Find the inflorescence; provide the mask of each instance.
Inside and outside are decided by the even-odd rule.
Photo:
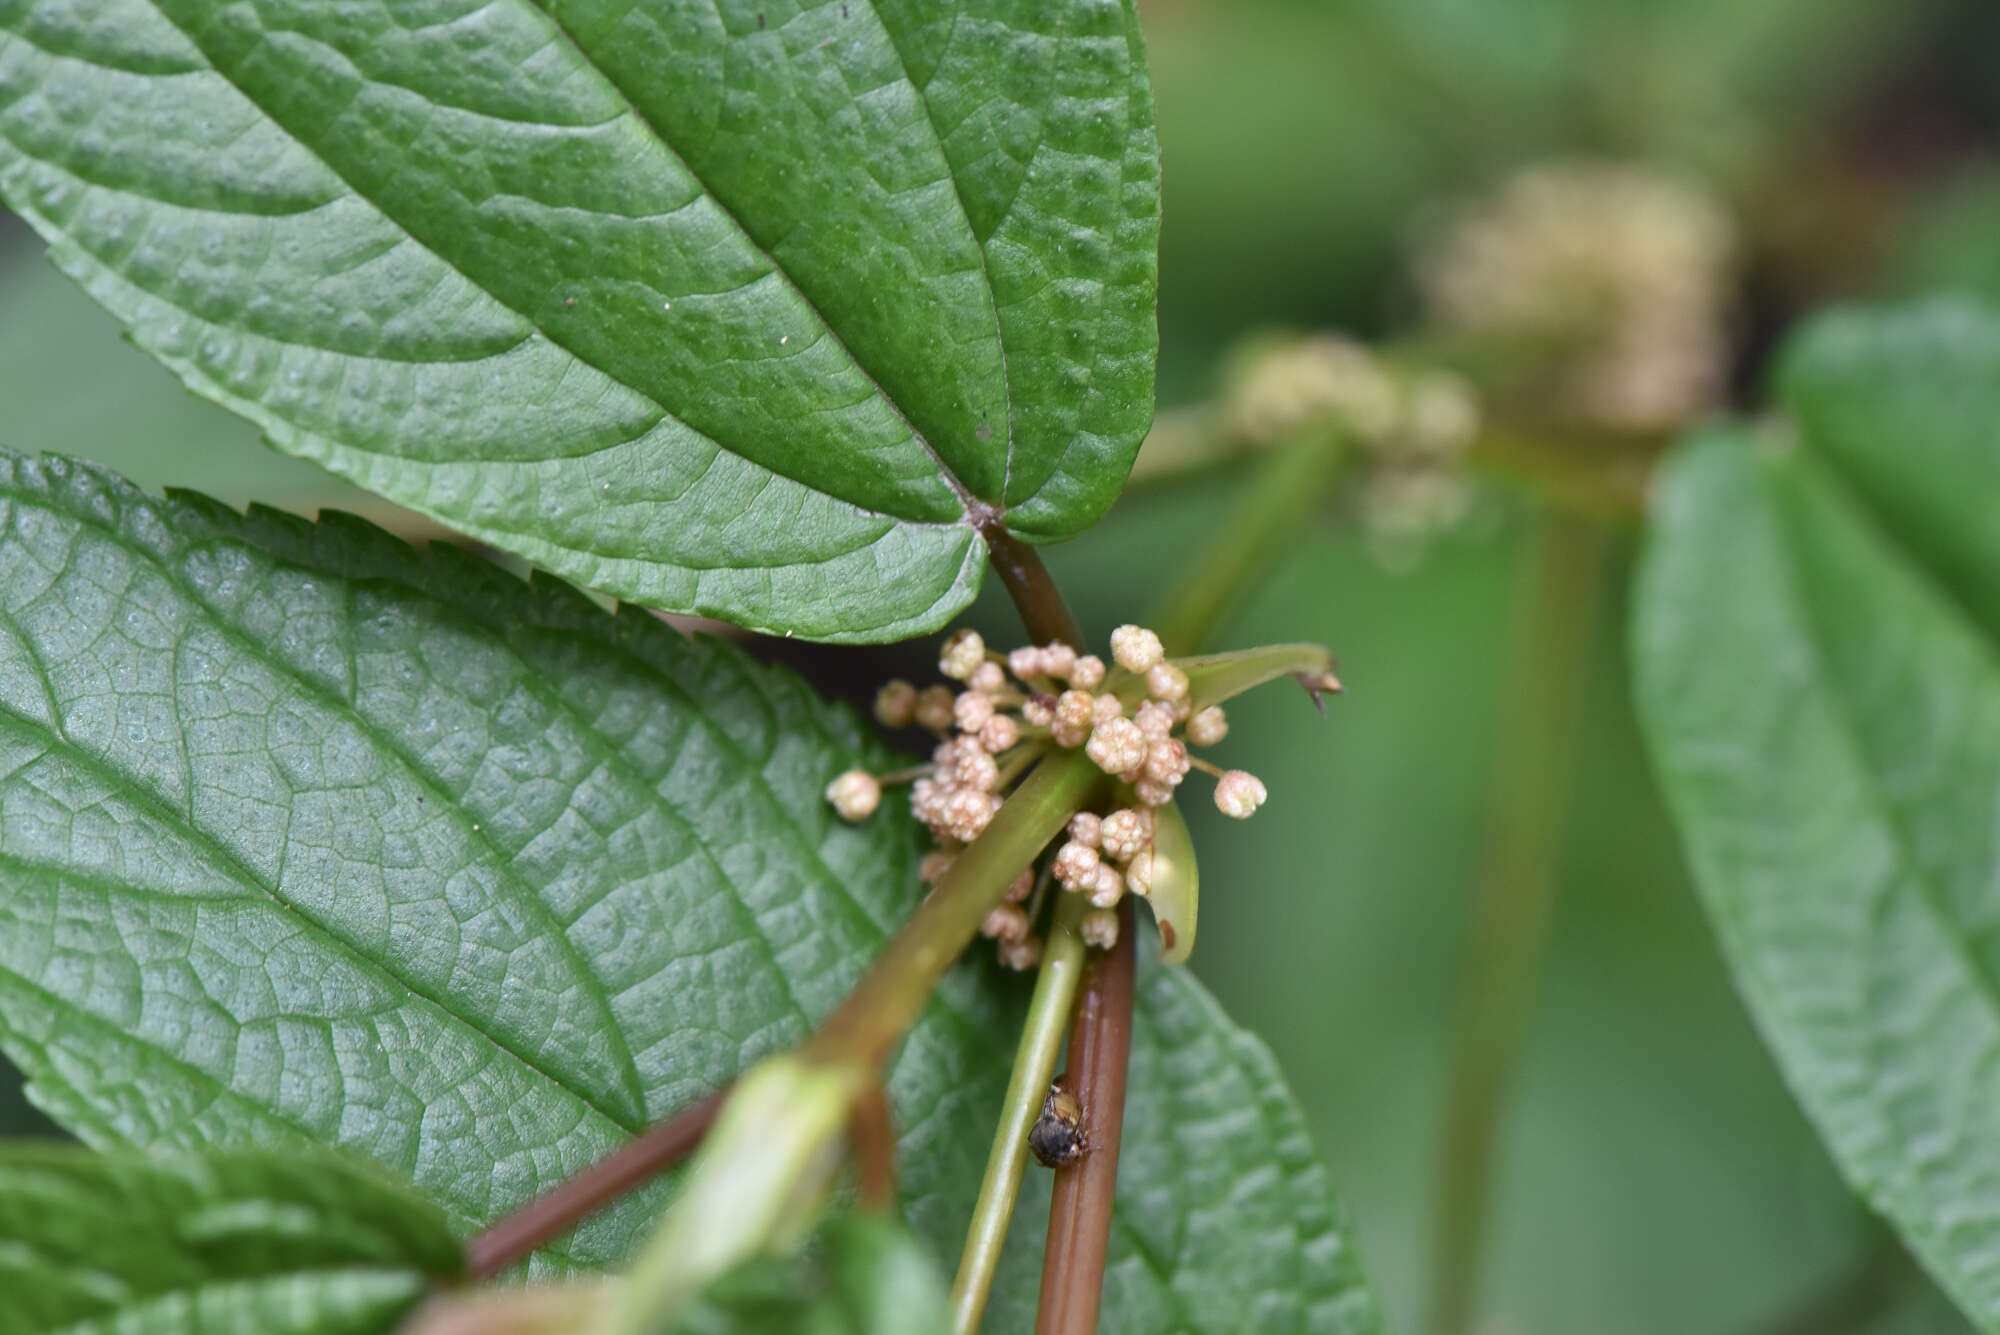
[[[921,726],[940,738],[929,764],[885,775],[850,769],[826,788],[826,798],[845,820],[861,821],[876,811],[885,784],[912,780],[911,808],[932,833],[937,846],[921,861],[920,876],[935,885],[959,851],[986,829],[1010,788],[1040,759],[1055,750],[1078,748],[1118,784],[1110,811],[1076,813],[1064,841],[1040,868],[1025,869],[984,923],[983,934],[997,943],[1001,963],[1018,970],[1035,967],[1043,949],[1033,925],[1050,882],[1089,900],[1079,931],[1089,945],[1108,949],[1118,938],[1117,902],[1127,893],[1146,896],[1152,888],[1155,809],[1172,801],[1185,777],[1197,767],[1216,777],[1215,803],[1226,815],[1247,819],[1266,799],[1266,787],[1247,771],[1226,771],[1190,753],[1189,746],[1210,746],[1224,739],[1229,725],[1219,705],[1194,710],[1187,673],[1167,659],[1157,633],[1128,624],[1111,633],[1112,665],[1062,644],[992,652],[976,631],[960,630],[944,641],[939,670],[960,688],[893,680],[881,688],[873,707],[878,721],[889,727]]]

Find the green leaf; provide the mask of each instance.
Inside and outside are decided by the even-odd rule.
[[[0,0],[0,196],[45,235],[55,259],[192,388],[251,418],[278,447],[578,582],[633,601],[829,640],[890,639],[938,626],[972,598],[982,571],[981,520],[1039,539],[1075,533],[1111,503],[1151,416],[1158,169],[1140,39],[1130,0],[969,0],[948,8],[906,0],[725,0],[720,4],[446,0],[410,18],[393,5],[116,0],[79,8]]]
[[[712,1284],[699,1300],[668,1327],[676,1335],[730,1335],[731,1331],[776,1335],[935,1335],[949,1328],[946,1284],[932,1259],[902,1225],[864,1214],[837,1218],[824,1227],[811,1252],[803,1257],[766,1258],[751,1262]]]
[[[1995,497],[2000,497],[2000,308],[1961,299],[1936,299],[1884,313],[1857,309],[1820,318],[1791,345],[1782,363],[1780,381],[1785,399],[1812,448],[1850,478],[1861,500],[1896,531],[1898,541],[1934,570],[1991,637],[2000,637],[2000,525],[1994,522]]]
[[[1946,1291],[1987,1330],[2000,1330],[2000,1144],[1990,1111],[2000,1104],[2000,952],[1992,931],[2000,873],[2000,656],[1984,634],[1808,453],[1725,432],[1691,444],[1671,465],[1660,490],[1636,603],[1638,695],[1649,740],[1699,884],[1742,992],[1790,1082],[1851,1183],[1889,1218]],[[1921,430],[1903,434],[1913,470],[1929,465]]]
[[[93,1143],[165,1146],[333,1144],[365,1157],[437,1200],[459,1233],[476,1229],[767,1054],[796,1042],[841,999],[918,897],[915,826],[897,799],[858,827],[837,820],[820,793],[831,774],[891,761],[849,712],[819,703],[796,678],[629,608],[615,615],[548,579],[525,583],[447,547],[422,556],[358,520],[238,513],[185,493],[157,501],[86,465],[0,459],[0,1048],[25,1068],[39,1104]],[[1149,974],[1141,991],[1122,1173],[1131,1200],[1114,1243],[1112,1281],[1134,1328],[1238,1329],[1241,1311],[1267,1307],[1272,1329],[1325,1329],[1320,1314],[1373,1313],[1344,1223],[1266,1050],[1230,1025],[1191,979]],[[954,1257],[972,1208],[1027,993],[1020,979],[983,960],[949,974],[891,1071],[905,1207],[913,1230],[936,1254]],[[657,1187],[591,1221],[536,1262],[545,1273],[626,1258],[664,1197]],[[1002,1281],[1030,1304],[994,1330],[1030,1329],[1040,1243],[1023,1236]]]
[[[431,1277],[454,1274],[462,1263],[458,1249],[436,1208],[334,1157],[321,1154],[246,1152],[149,1160],[130,1155],[103,1156],[75,1147],[16,1143],[0,1147],[0,1333],[123,1331],[323,1335],[372,1335],[389,1327],[424,1295]]]

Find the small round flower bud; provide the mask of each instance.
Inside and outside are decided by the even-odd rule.
[[[1163,782],[1141,778],[1134,785],[1134,792],[1140,802],[1151,808],[1165,805],[1173,800],[1174,786]]]
[[[1006,687],[1006,672],[999,663],[987,659],[978,665],[969,678],[969,684],[975,690],[989,694],[998,693]]]
[[[990,753],[999,754],[1014,746],[1019,739],[1019,725],[1011,715],[996,714],[983,725],[979,733],[980,744]]]
[[[1114,907],[1126,891],[1125,877],[1113,867],[1100,864],[1092,883],[1087,890],[1089,902],[1097,908]]]
[[[1146,760],[1146,740],[1136,724],[1127,719],[1115,718],[1096,726],[1085,746],[1085,754],[1107,774],[1122,775],[1139,768]]]
[[[1070,678],[1077,661],[1077,655],[1075,649],[1065,643],[1055,642],[1042,647],[1041,652],[1045,671],[1049,675],[1059,678]]]
[[[1174,725],[1173,713],[1170,707],[1160,702],[1150,700],[1141,704],[1133,716],[1142,733],[1151,741],[1165,740],[1170,734]]]
[[[920,691],[915,704],[914,716],[917,723],[933,732],[944,732],[952,726],[953,718],[954,694],[947,686],[929,686]]]
[[[1230,770],[1218,780],[1215,795],[1216,806],[1226,815],[1240,819],[1248,818],[1267,800],[1267,791],[1264,784],[1253,775],[1242,770]]]
[[[1032,894],[1036,878],[1033,866],[1025,869],[1009,886],[1005,896],[1006,902],[1019,903],[1026,900]]]
[[[1157,662],[1145,674],[1149,693],[1159,700],[1173,702],[1185,699],[1188,693],[1189,685],[1185,672],[1169,663]]]
[[[1022,719],[1030,725],[1038,727],[1050,727],[1056,718],[1057,697],[1038,692],[1022,704]]]
[[[887,683],[878,691],[874,704],[874,715],[886,727],[906,727],[913,721],[917,700],[917,689],[909,682],[897,678]]]
[[[1106,666],[1102,659],[1095,655],[1085,655],[1077,658],[1074,666],[1069,673],[1069,680],[1074,687],[1084,690],[1095,690],[1104,680],[1107,670]]]
[[[1101,949],[1109,949],[1116,945],[1119,933],[1119,921],[1117,913],[1109,907],[1098,907],[1085,914],[1079,924],[1079,934],[1087,945]]]
[[[972,789],[960,789],[947,800],[945,811],[948,833],[953,837],[968,843],[977,838],[990,823],[1002,800],[995,794]]]
[[[1191,764],[1185,745],[1178,740],[1171,739],[1152,743],[1148,748],[1142,770],[1143,778],[1172,787],[1178,785],[1190,770]]]
[[[881,786],[875,776],[863,770],[855,769],[841,774],[826,787],[825,794],[827,800],[845,821],[858,822],[867,818],[877,809],[881,798]]]
[[[955,859],[955,854],[942,850],[934,850],[925,854],[920,861],[918,870],[920,879],[924,884],[935,885],[950,867]]]
[[[963,628],[948,637],[940,651],[939,670],[945,677],[961,681],[968,680],[986,656],[983,639],[977,631]]]
[[[916,779],[912,786],[910,796],[912,811],[918,818],[934,828],[941,824],[943,817],[943,802],[950,792],[949,786],[929,777]]]
[[[1059,746],[1072,747],[1083,743],[1088,736],[1094,721],[1094,697],[1084,691],[1068,690],[1057,698],[1052,725],[1053,735]]]
[[[1068,831],[1071,839],[1088,847],[1098,848],[1100,844],[1101,830],[1101,821],[1099,816],[1090,812],[1077,812],[1070,820]]]
[[[1130,624],[1118,626],[1111,634],[1111,643],[1114,657],[1118,664],[1131,672],[1143,674],[1164,658],[1164,649],[1156,633],[1148,629]]]
[[[977,690],[969,690],[960,694],[954,702],[954,721],[961,730],[970,733],[976,733],[994,716],[995,710],[991,697]]]
[[[1150,823],[1151,812],[1131,809],[1119,809],[1104,817],[1100,822],[1100,852],[1120,862],[1127,862],[1148,843],[1152,837]]]
[[[992,755],[973,738],[961,738],[950,766],[950,776],[957,786],[979,792],[992,793],[997,789],[999,778],[998,766]]]
[[[981,935],[987,938],[1005,942],[1019,942],[1029,935],[1030,924],[1024,911],[1015,903],[1003,903],[990,912],[982,924]]]
[[[1018,942],[1002,942],[998,948],[998,957],[1001,964],[1011,970],[1022,972],[1033,969],[1039,965],[1043,951],[1043,941],[1038,937],[1030,936]]]
[[[1042,650],[1033,646],[1024,646],[1010,651],[1007,657],[1009,671],[1018,679],[1025,683],[1032,678],[1047,674]]]
[[[1052,876],[1067,888],[1074,890],[1084,889],[1094,882],[1096,872],[1101,863],[1096,849],[1073,840],[1067,842],[1060,847],[1051,865]]]
[[[1196,745],[1205,746],[1217,744],[1227,735],[1228,726],[1223,709],[1219,706],[1209,706],[1191,715],[1187,723],[1186,730],[1187,740]]]
[[[1101,724],[1123,716],[1123,706],[1116,696],[1109,693],[1095,697],[1092,712],[1093,723]]]
[[[1154,852],[1148,848],[1140,851],[1132,857],[1125,870],[1126,887],[1132,893],[1143,897],[1151,892],[1154,870]]]

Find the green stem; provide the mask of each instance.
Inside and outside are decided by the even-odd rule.
[[[987,546],[990,564],[1012,599],[1031,640],[1036,644],[1063,643],[1081,652],[1084,646],[1081,632],[1046,567],[1035,548],[1011,534],[997,516],[989,515],[978,528]]]
[[[1089,905],[1083,895],[1062,894],[1058,902],[1005,1099],[951,1297],[954,1335],[969,1335],[978,1328],[990,1292],[1029,1155],[1027,1138],[1048,1092],[1083,969],[1086,949],[1077,928]]]
[[[1186,654],[1208,640],[1257,580],[1278,560],[1324,497],[1352,454],[1350,434],[1330,421],[1311,424],[1271,447],[1208,543],[1200,547],[1168,587],[1175,592],[1151,623],[1171,655]]]
[[[1556,862],[1569,800],[1583,692],[1606,572],[1605,537],[1598,525],[1558,512],[1545,512],[1532,543],[1518,596],[1502,700],[1506,701],[1482,870],[1467,929],[1439,1172],[1433,1332],[1454,1335],[1469,1328],[1478,1289],[1497,1123],[1530,1020],[1553,911]]]
[[[930,894],[886,946],[866,975],[807,1043],[801,1054],[811,1061],[880,1063],[916,1018],[940,978],[973,939],[989,913],[1001,902],[1008,886],[1089,800],[1107,778],[1081,751],[1063,751],[1046,757],[1005,802],[984,832],[956,858]]]

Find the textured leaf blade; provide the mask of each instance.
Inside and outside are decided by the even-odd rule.
[[[2000,497],[2000,308],[1959,299],[1938,299],[1884,312],[1860,309],[1821,317],[1789,347],[1779,378],[1786,402],[1814,450],[1850,478],[1863,502],[1894,528],[1900,541],[1932,568],[1992,636],[2000,637],[2000,525],[1993,521],[1995,497]]]
[[[833,772],[888,760],[848,713],[823,706],[795,678],[632,611],[614,615],[546,580],[530,585],[448,550],[425,558],[357,521],[237,513],[190,495],[153,501],[94,468],[9,460],[0,480],[0,1046],[28,1072],[37,1101],[92,1142],[154,1146],[337,1143],[437,1199],[458,1231],[474,1229],[770,1051],[796,1041],[844,995],[916,898],[914,826],[895,802],[859,827],[835,819],[819,791]],[[1173,972],[1142,986],[1123,1174],[1137,1210],[1115,1239],[1113,1272],[1133,1328],[1236,1329],[1241,1310],[1267,1310],[1271,1329],[1323,1329],[1326,1314],[1373,1314],[1348,1232],[1267,1051],[1229,1024],[1197,985]],[[953,1255],[971,1211],[1021,1018],[1021,980],[986,963],[951,974],[892,1071],[905,1211],[918,1238]],[[600,1217],[541,1260],[548,1269],[622,1258],[648,1226],[658,1190]],[[1013,1291],[1033,1294],[1047,1182],[1008,1261]]]
[[[0,1293],[0,1331],[13,1335],[50,1331],[130,1330],[249,1335],[370,1335],[388,1328],[423,1296],[432,1278],[456,1273],[462,1258],[441,1214],[423,1200],[329,1156],[254,1152],[148,1160],[131,1155],[102,1156],[76,1147],[17,1142],[0,1146]]]
[[[1637,594],[1638,691],[1646,730],[1704,897],[1744,995],[1779,1062],[1852,1184],[1889,1217],[1941,1284],[1985,1330],[2000,1329],[2000,1143],[1987,1112],[2000,1097],[2000,961],[1990,932],[2000,843],[1991,815],[2000,796],[2000,661],[1986,638],[1805,454],[1760,452],[1746,439],[1724,435],[1684,449],[1664,483]]]
[[[54,8],[11,0],[0,22],[0,194],[50,240],[55,258],[193,388],[252,418],[279,447],[577,581],[629,599],[827,639],[890,638],[939,625],[973,596],[984,552],[972,524],[999,511],[1034,536],[1075,532],[1110,503],[1150,418],[1157,185],[1143,59],[1130,6],[1089,0],[968,4],[942,29],[935,14],[849,0],[800,5],[446,4],[407,24],[395,8],[129,0]]]

